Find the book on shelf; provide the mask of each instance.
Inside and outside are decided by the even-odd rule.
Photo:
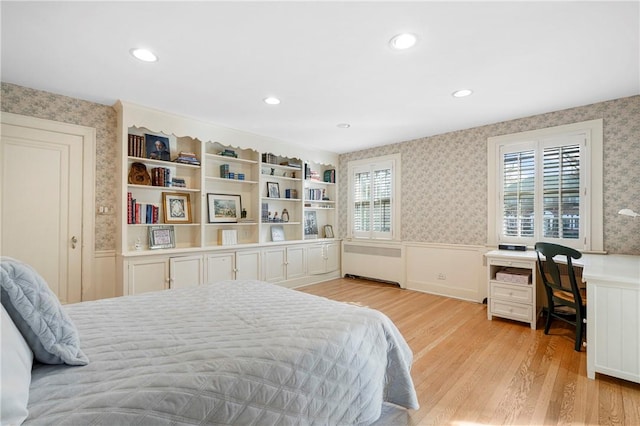
[[[307,200],[318,201],[323,200],[328,201],[328,199],[325,195],[325,190],[323,189],[313,188],[309,188],[308,190],[307,188],[306,198]]]
[[[177,163],[196,165],[199,166],[200,162],[197,158],[195,153],[191,152],[180,151],[177,158],[173,161]]]
[[[229,169],[229,164],[221,164],[220,167],[220,178],[223,178],[228,179],[229,177],[230,170]]]
[[[170,169],[162,167],[152,168],[151,178],[152,182],[152,186],[158,186],[167,187],[171,186],[171,182]]]
[[[144,158],[146,149],[144,136],[131,134],[128,134],[128,156],[139,157]]]
[[[272,164],[278,164],[278,157],[272,154],[268,153],[263,153],[262,156],[262,161],[263,163]]]
[[[136,199],[133,199],[131,193],[128,193],[127,218],[127,224],[157,224],[159,220],[159,206],[155,204],[145,203],[137,203]]]
[[[186,188],[186,182],[184,178],[173,177],[171,181],[171,186],[173,187]]]
[[[238,223],[257,223],[255,219],[249,218],[242,218],[237,220]]]
[[[324,182],[329,183],[335,183],[335,169],[324,170],[323,178]]]

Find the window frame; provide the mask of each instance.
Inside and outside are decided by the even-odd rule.
[[[355,239],[369,240],[400,241],[401,205],[401,153],[378,157],[351,161],[348,162],[348,212],[347,237]],[[375,170],[385,169],[386,168],[391,169],[391,194],[390,198],[391,210],[390,230],[382,232],[373,230],[371,225],[369,230],[365,231],[355,231],[355,223],[354,219],[355,209],[355,194],[354,190],[355,180],[355,173],[367,170],[372,173]],[[373,192],[371,190],[370,205],[373,206]]]
[[[501,243],[520,243],[532,247],[536,241],[547,241],[569,246],[585,252],[604,252],[603,234],[603,119],[598,119],[576,123],[488,138],[487,148],[488,152],[488,224],[487,245],[496,246]],[[584,136],[586,143],[581,150],[580,214],[581,226],[581,236],[577,239],[544,238],[542,234],[542,217],[536,217],[534,236],[530,238],[515,238],[502,235],[503,214],[502,197],[502,153],[507,152],[514,152],[523,147],[534,147],[536,154],[542,153],[544,147],[559,146],[548,141],[576,135]],[[536,180],[541,180],[542,163],[536,159]],[[535,200],[537,207],[542,201],[542,193],[536,191]]]

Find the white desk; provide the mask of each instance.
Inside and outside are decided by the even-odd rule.
[[[587,284],[587,376],[593,380],[596,372],[640,383],[640,256],[584,254],[580,259],[574,261],[574,265],[583,267],[583,279]],[[504,299],[500,296],[493,298],[500,303],[492,303],[492,285],[496,285],[492,279],[498,266],[516,266],[535,269],[536,255],[535,251],[520,252],[495,250],[486,254],[489,272],[488,291],[488,319],[493,315],[517,318],[492,311],[492,306],[500,306]],[[519,319],[530,323],[533,329],[542,305],[541,285],[536,289],[535,272],[532,277],[531,299],[528,303],[534,316]]]

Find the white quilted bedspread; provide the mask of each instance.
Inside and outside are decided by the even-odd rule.
[[[410,408],[419,407],[409,371],[413,354],[393,323],[378,311],[337,302],[257,281],[228,281],[205,286],[66,305],[66,310],[79,329],[81,347],[90,360],[89,365],[80,367],[36,365],[33,370],[27,424],[117,425],[214,424],[264,425],[314,425],[369,424],[380,416],[383,401]]]

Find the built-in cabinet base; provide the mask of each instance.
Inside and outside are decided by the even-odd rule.
[[[151,255],[124,257],[123,262],[123,295],[132,295],[146,292],[216,283],[223,280],[236,279],[258,279],[289,287],[295,287],[340,277],[340,242],[336,240],[319,240],[312,242],[299,242],[288,244],[276,244],[261,247],[220,249],[187,254],[161,252]]]

